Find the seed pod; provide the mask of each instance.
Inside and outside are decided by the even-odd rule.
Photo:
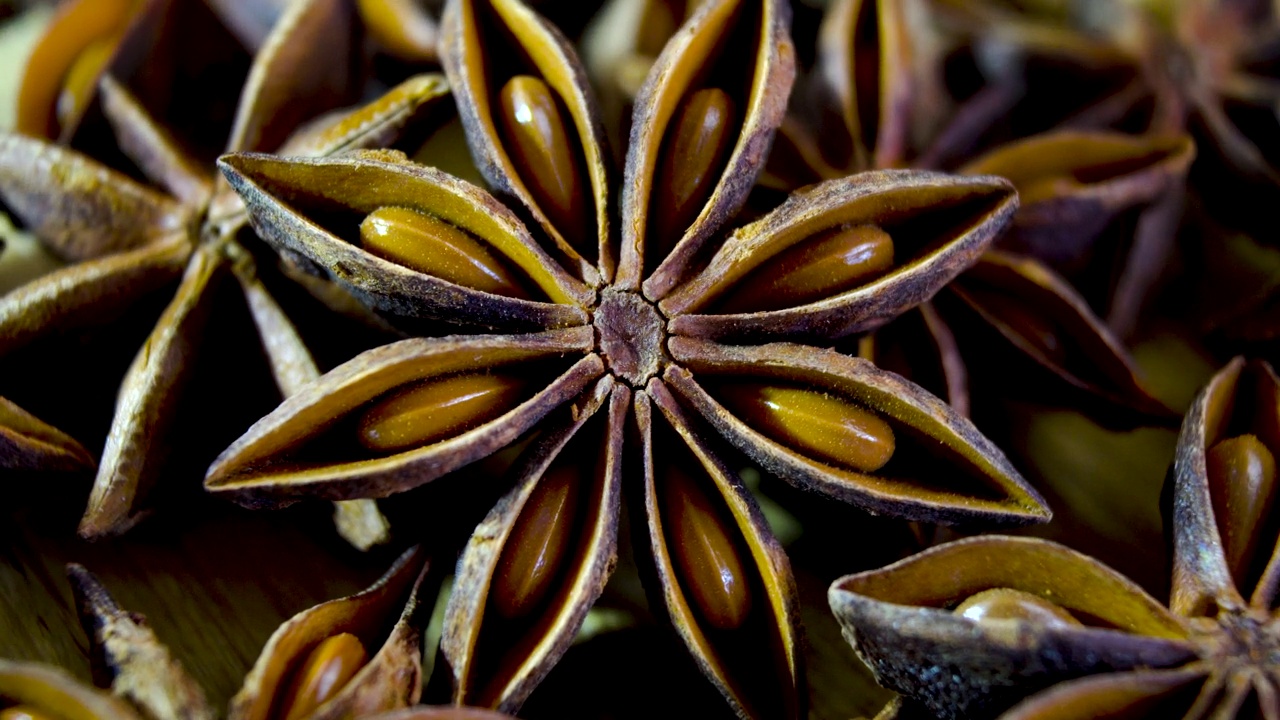
[[[264,500],[277,504],[287,496],[317,495],[329,499],[384,497],[425,483],[508,445],[554,408],[578,394],[602,373],[603,365],[595,354],[574,362],[564,356],[589,350],[593,335],[589,327],[513,337],[485,337],[406,340],[363,353],[292,395],[223,453],[210,469],[205,485],[210,491],[231,493],[239,502],[254,505]],[[427,382],[436,383],[449,377],[464,378],[444,386],[467,394],[466,384],[519,377],[527,392],[512,392],[513,385],[498,384],[494,404],[481,404],[478,414],[461,413],[433,418],[453,427],[442,436],[417,438],[373,453],[359,443],[361,419],[387,413],[374,409],[381,403],[405,402],[403,392]],[[422,408],[409,401],[405,421]]]
[[[544,432],[521,454],[511,472],[516,484],[479,525],[462,556],[448,606],[441,648],[454,672],[454,703],[487,706],[513,713],[568,648],[606,582],[615,561],[622,468],[622,428],[631,392],[607,377],[569,406],[548,417]]]
[[[951,408],[903,378],[880,370],[865,361],[829,351],[779,344],[756,347],[731,347],[677,336],[668,340],[668,349],[679,366],[668,367],[662,379],[751,460],[798,487],[816,490],[875,512],[890,512],[909,519],[948,524],[982,520],[993,523],[1024,524],[1049,515],[1037,493],[1022,481],[1005,456]],[[803,412],[805,405],[831,408],[847,418],[866,419],[874,430],[856,450],[844,447],[858,431],[847,428],[818,428],[795,418],[788,427],[779,427],[778,414]],[[792,392],[791,409],[763,409],[760,400],[760,388],[797,389]]]
[[[562,327],[586,322],[581,306],[590,299],[590,291],[568,275],[535,243],[521,223],[493,198],[480,189],[432,168],[370,157],[344,157],[321,160],[282,160],[271,156],[233,155],[219,161],[232,186],[243,195],[259,234],[280,251],[299,254],[323,267],[330,277],[368,305],[395,318],[445,320],[524,330]],[[367,215],[386,207],[404,207],[436,218],[483,242],[486,251],[529,283],[540,302],[489,294],[390,262],[358,247],[352,232]],[[406,297],[420,298],[411,306],[403,302]],[[325,219],[322,228],[312,217]]]
[[[280,696],[276,715],[284,720],[301,720],[313,714],[317,708],[339,693],[367,662],[368,655],[360,640],[350,633],[343,632],[326,638],[317,645],[293,671],[293,677],[287,692]]]
[[[1069,401],[1111,427],[1131,427],[1136,424],[1172,424],[1178,415],[1148,392],[1131,357],[1122,345],[1063,279],[1034,259],[991,251],[943,292],[935,303],[944,317],[976,344],[1006,343],[1018,351],[1014,359],[972,370],[1008,376],[1008,362],[1023,362],[1055,378],[1053,383],[1040,382],[1026,391],[1052,401]]]
[[[999,244],[1004,249],[1033,256],[1058,269],[1079,266],[1107,225],[1126,209],[1153,202],[1181,183],[1196,152],[1191,137],[1184,135],[1138,137],[1110,132],[1066,132],[1047,133],[1006,145],[960,169],[965,174],[999,175],[1010,180],[1019,192],[1021,207],[1008,234],[1002,237]]]
[[[936,396],[945,400],[961,416],[968,417],[970,413],[968,374],[954,334],[938,314],[932,303],[923,303],[915,309],[900,316],[876,331],[858,338],[856,351],[836,345],[836,349],[867,359],[878,367],[906,378]]]
[[[378,452],[396,452],[436,442],[474,427],[502,414],[519,402],[526,387],[518,378],[506,375],[464,374],[429,380],[415,385],[394,390],[376,402],[362,414],[357,423],[360,442],[368,449]]]
[[[713,452],[665,386],[655,378],[636,399],[636,415],[642,430],[644,470],[644,505],[656,575],[665,612],[704,672],[742,717],[796,718],[805,716],[804,674],[799,653],[797,598],[789,564],[748,491]]]
[[[0,660],[0,707],[16,705],[30,708],[52,720],[140,720],[140,716],[124,701],[109,694],[82,684],[60,669],[33,663]]]
[[[1186,518],[1175,536],[1175,582],[1170,605],[1176,612],[1191,613],[1228,603],[1272,608],[1280,581],[1280,562],[1275,561],[1275,549],[1280,543],[1280,529],[1274,521],[1275,485],[1275,459],[1280,453],[1280,381],[1267,363],[1236,358],[1218,373],[1198,395],[1183,423],[1172,472],[1175,514]],[[1195,541],[1201,550],[1193,551],[1188,543]],[[1245,465],[1234,471],[1225,465]]]
[[[390,570],[369,588],[349,597],[323,603],[300,613],[281,625],[268,641],[227,711],[229,720],[293,720],[297,718],[330,719],[359,716],[406,707],[418,702],[422,683],[421,611],[418,603],[434,595],[425,582],[429,566],[420,548],[412,548],[400,556]],[[313,656],[318,649],[324,662],[336,658],[355,661],[367,650],[368,656],[340,687],[330,687],[327,693],[310,695],[309,701],[319,703],[308,710],[298,698],[299,675],[314,671]],[[327,669],[344,669],[329,661]],[[360,652],[353,652],[352,639]]]
[[[630,290],[643,286],[645,296],[660,300],[681,278],[692,259],[718,228],[742,206],[761,169],[775,130],[781,122],[794,73],[794,49],[786,29],[790,22],[790,10],[784,3],[715,0],[702,5],[663,49],[636,101],[622,195],[621,260],[616,285]],[[699,147],[692,159],[680,155],[683,146]],[[697,192],[679,191],[676,186],[697,186]],[[697,164],[678,168],[671,164],[686,162]]]
[[[509,0],[453,0],[446,5],[442,18],[441,60],[450,79],[471,150],[481,173],[497,195],[516,198],[550,240],[547,250],[564,260],[570,272],[588,285],[598,285],[602,274],[609,278],[618,259],[608,244],[608,186],[604,134],[594,100],[582,79],[586,76],[568,40],[552,25],[523,4]],[[486,63],[475,62],[482,48],[489,51]],[[494,53],[489,49],[513,46],[510,52]]]
[[[943,544],[887,567],[840,578],[830,587],[828,599],[847,637],[881,683],[919,701],[943,718],[993,715],[1034,691],[1065,679],[1086,674],[1149,667],[1171,667],[1197,656],[1186,624],[1127,579],[1094,560],[1059,545],[1041,539],[987,536]],[[953,611],[962,601],[993,589],[1029,594],[1041,613],[1046,605],[1066,611],[1078,622],[1044,622],[1036,618],[1010,617],[973,619]],[[952,670],[939,677],[935,669],[940,663]]]
[[[701,272],[659,303],[677,334],[741,341],[783,337],[801,339],[838,337],[875,328],[932,295],[978,257],[1017,208],[1017,197],[1006,182],[997,178],[961,178],[917,171],[882,171],[829,181],[796,193],[767,216],[736,231]],[[853,273],[831,284],[819,267],[828,261],[832,247],[839,247],[841,230],[863,225],[881,229],[892,243],[892,268],[885,274],[883,255],[888,249],[875,231],[867,229],[881,258],[870,265],[879,269],[866,274]],[[777,292],[773,274],[794,262],[800,263],[787,282],[797,283],[794,294]],[[770,309],[748,314],[737,304],[746,297]]]
[[[17,101],[16,130],[24,134],[39,138],[69,140],[77,126],[95,85],[97,76],[116,45],[137,4],[131,0],[81,0],[62,4],[28,59]],[[74,89],[68,87],[70,77],[78,66],[81,77],[74,82]],[[61,95],[68,92],[73,95],[64,109]]]

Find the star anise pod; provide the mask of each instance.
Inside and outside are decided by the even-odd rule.
[[[125,86],[109,74],[101,82],[101,110],[114,127],[120,150],[163,191],[144,185],[80,153],[20,135],[0,136],[0,198],[43,241],[73,264],[0,298],[0,348],[6,355],[58,333],[111,324],[132,312],[146,312],[142,301],[176,284],[176,291],[123,380],[113,422],[80,532],[88,538],[125,531],[142,517],[141,496],[157,477],[164,438],[211,313],[223,312],[214,300],[219,281],[229,273],[238,283],[280,391],[286,395],[319,372],[297,332],[260,279],[245,234],[246,216],[238,197],[187,154]],[[249,67],[228,143],[230,149],[266,149],[280,144],[301,120],[350,100],[355,30],[354,10],[342,0],[320,0],[292,4]],[[304,154],[329,154],[387,142],[446,92],[442,78],[415,77],[368,107],[309,126],[294,137],[286,151]],[[44,470],[92,466],[92,458],[78,442],[12,403],[5,400],[3,465]],[[339,524],[358,545],[376,541],[382,522],[368,503],[341,507]],[[154,37],[135,29],[171,21],[184,3],[149,4],[136,19],[132,36],[156,43]],[[118,58],[142,51],[125,41]]]
[[[988,536],[940,546],[883,569],[841,578],[830,587],[830,602],[851,643],[871,665],[881,682],[927,704],[930,709],[947,717],[993,715],[1032,692],[1068,679],[1014,707],[1002,718],[1169,717],[1280,717],[1280,697],[1275,686],[1280,638],[1277,597],[1280,586],[1280,529],[1274,509],[1277,496],[1276,454],[1280,451],[1280,380],[1268,364],[1238,358],[1221,370],[1199,394],[1182,426],[1170,480],[1174,562],[1168,610],[1127,579],[1093,559],[1059,545],[1036,539]]]
[[[963,412],[969,411],[969,375],[960,351],[980,348],[981,358],[973,366],[998,375],[1006,386],[1010,375],[1035,377],[1031,393],[1051,402],[1064,402],[1089,411],[1107,424],[1121,426],[1172,421],[1177,416],[1150,395],[1128,353],[1070,284],[1033,257],[1018,257],[993,252],[917,312],[861,341],[855,351],[940,393]],[[930,141],[918,127],[920,117],[937,111],[927,103],[932,94],[915,92],[931,74],[920,68],[916,46],[927,19],[918,3],[844,0],[829,6],[819,36],[819,64],[815,72],[817,131],[807,130],[800,115],[788,119],[782,151],[771,160],[772,183],[787,186],[844,176],[857,170],[931,161],[914,155],[922,145],[955,142],[944,135]],[[1020,191],[1021,206],[1000,246],[1055,261],[1057,267],[1079,266],[1092,249],[1090,243],[1120,212],[1161,198],[1179,181],[1193,153],[1188,137],[1152,138],[1077,133],[1054,135],[1004,147],[962,169],[965,173],[1006,175]],[[1133,272],[1148,271],[1151,252],[1138,240],[1134,247],[1143,262],[1128,263]]]
[[[269,506],[304,498],[382,497],[417,487],[523,439],[528,443],[508,478],[513,486],[478,527],[461,560],[442,643],[459,702],[516,709],[566,650],[614,566],[621,499],[628,493],[650,573],[654,607],[667,615],[706,675],[744,717],[802,717],[804,700],[794,588],[787,561],[733,467],[748,460],[796,485],[881,513],[931,521],[1018,524],[1043,520],[1049,513],[1000,452],[959,415],[915,385],[825,347],[832,339],[877,326],[932,295],[985,249],[1016,208],[1016,197],[1003,180],[912,171],[877,172],[815,185],[753,223],[728,233],[722,228],[748,196],[783,112],[793,73],[787,4],[778,0],[718,0],[704,4],[665,46],[637,100],[622,183],[612,184],[591,91],[574,53],[554,27],[514,0],[452,0],[444,11],[442,55],[478,166],[498,195],[385,153],[314,161],[235,153],[220,161],[264,239],[330,277],[392,320],[451,322],[459,335],[406,340],[364,353],[293,395],[228,449],[209,470],[207,489],[251,506]]]

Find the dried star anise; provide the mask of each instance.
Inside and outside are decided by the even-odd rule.
[[[211,313],[223,312],[214,300],[221,279],[230,273],[239,285],[280,391],[287,395],[319,371],[288,318],[259,278],[248,241],[240,235],[247,219],[238,197],[185,150],[149,112],[143,101],[158,102],[150,73],[137,96],[110,73],[136,64],[135,56],[171,46],[175,38],[144,31],[198,13],[181,2],[155,2],[138,12],[101,83],[97,101],[116,134],[119,151],[163,191],[155,190],[78,152],[20,135],[0,136],[0,198],[39,237],[73,264],[0,298],[0,351],[8,355],[47,337],[87,327],[106,326],[146,305],[142,301],[176,285],[176,291],[123,380],[113,422],[80,531],[86,538],[124,532],[142,517],[141,497],[158,476],[165,437]],[[323,0],[291,4],[246,70],[233,125],[221,128],[229,149],[269,149],[281,144],[300,121],[350,102],[357,25],[352,8],[340,0]],[[405,82],[375,103],[303,128],[284,148],[289,153],[324,155],[384,144],[447,93],[442,77],[421,76]],[[93,458],[79,443],[6,399],[0,419],[4,466],[39,469],[92,468]],[[387,528],[374,507],[365,503],[340,506],[338,525],[354,543],[364,546],[378,541]],[[149,60],[163,65],[163,54]],[[217,55],[202,60],[217,65]]]
[[[794,484],[877,512],[928,521],[1020,524],[1048,518],[1042,502],[995,447],[950,408],[908,381],[823,347],[833,339],[875,327],[928,298],[982,253],[1016,208],[1016,196],[1003,180],[913,171],[874,172],[815,185],[731,234],[722,229],[750,192],[782,114],[793,74],[787,4],[778,0],[719,0],[702,4],[662,51],[637,99],[622,184],[611,183],[601,126],[584,73],[564,37],[527,7],[512,0],[451,0],[442,19],[443,55],[476,162],[498,196],[387,152],[311,161],[232,153],[220,162],[262,237],[301,264],[326,275],[396,323],[448,322],[460,335],[405,340],[364,353],[293,395],[228,449],[210,469],[205,487],[247,505],[270,506],[303,498],[383,497],[419,486],[521,440],[528,441],[508,479],[514,486],[476,530],[461,560],[441,646],[455,677],[454,701],[517,709],[567,648],[613,569],[621,499],[628,493],[651,574],[653,606],[665,612],[706,675],[744,717],[803,717],[805,701],[794,590],[787,560],[733,468],[745,458]]]
[[[1022,391],[1047,401],[1073,404],[1113,426],[1172,422],[1177,416],[1148,393],[1129,354],[1071,286],[1035,257],[1061,268],[1078,267],[1090,253],[1092,240],[1122,211],[1157,200],[1179,183],[1194,152],[1186,136],[1142,138],[1111,134],[1063,133],[1006,146],[963,167],[963,173],[1006,176],[1019,190],[1021,203],[1010,230],[998,241],[1002,249],[1028,253],[1035,258],[991,252],[930,303],[859,342],[855,352],[915,380],[942,396],[963,413],[968,413],[970,374],[960,353],[976,347],[983,358],[973,366],[998,376],[1006,388],[1011,376],[1036,378]],[[801,115],[787,119],[780,151],[770,160],[771,186],[791,187],[871,168],[932,162],[939,145],[957,142],[944,128],[939,135],[917,125],[938,113],[936,97],[927,91],[930,74],[918,55],[929,16],[918,3],[844,0],[829,7],[820,31],[815,103],[809,131]],[[1129,268],[1148,268],[1146,251],[1138,261]],[[916,158],[919,147],[936,146]]]
[[[1280,619],[1275,615],[1280,578],[1280,529],[1274,509],[1277,496],[1276,454],[1280,452],[1280,380],[1267,363],[1236,359],[1215,376],[1196,399],[1183,424],[1170,481],[1174,565],[1168,610],[1131,582],[1095,560],[1059,545],[1036,539],[989,536],[938,546],[887,568],[842,578],[831,585],[830,602],[850,641],[884,682],[946,717],[993,715],[1034,691],[1067,680],[1009,710],[1001,718],[1278,717],[1280,706],[1275,677],[1280,670]]]

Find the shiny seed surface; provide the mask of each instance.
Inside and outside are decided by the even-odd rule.
[[[542,79],[526,75],[518,75],[510,79],[500,90],[498,124],[511,160],[539,207],[570,244],[581,252],[591,250],[591,194],[582,165],[576,132],[556,93]]]
[[[520,401],[524,383],[516,378],[504,375],[466,374],[434,380],[429,380],[393,393],[367,410],[358,423],[359,441],[368,449],[381,452],[395,452],[433,443],[491,420],[508,411]]]
[[[740,281],[718,310],[725,313],[741,313],[774,310],[814,302],[852,289],[880,277],[894,266],[894,245],[890,235],[875,224],[864,224],[848,227],[837,227],[788,248],[766,261]]]
[[[55,716],[30,705],[15,705],[0,710],[0,720],[58,720]]]
[[[659,485],[663,492],[664,524],[669,525],[668,543],[683,587],[704,619],[715,628],[728,630],[741,627],[751,611],[752,598],[745,569],[737,545],[729,533],[737,530],[717,510],[708,494],[682,469],[671,465]]]
[[[288,694],[278,716],[283,720],[300,720],[310,715],[322,704],[337,694],[367,661],[367,652],[358,638],[348,633],[342,633],[325,639],[314,649],[297,669]]]
[[[993,588],[972,595],[954,609],[955,614],[977,621],[989,619],[1010,619],[1026,621],[1052,627],[1081,626],[1080,622],[1065,609],[1038,595],[1010,588]]]
[[[656,258],[664,257],[676,244],[706,203],[719,179],[737,136],[738,121],[735,103],[725,91],[718,88],[705,88],[691,93],[673,117],[667,132],[663,155],[654,186],[656,213],[650,215],[654,224],[649,233]]]
[[[96,39],[88,44],[79,54],[64,77],[55,107],[55,116],[59,126],[64,126],[76,117],[88,102],[95,89],[97,80],[119,41],[118,35]]]
[[[861,472],[873,472],[884,466],[891,458],[895,449],[894,433],[889,424],[873,412],[846,400],[808,389],[759,383],[742,382],[725,385],[721,396],[725,405],[750,427],[781,444],[820,461],[829,462]]]
[[[488,248],[465,231],[439,218],[412,209],[399,207],[382,207],[367,215],[360,225],[361,246],[374,255],[417,271],[460,285],[485,292],[526,299],[528,295],[517,279]]]
[[[1275,500],[1277,468],[1274,454],[1255,435],[1247,434],[1222,440],[1209,449],[1206,457],[1207,471],[1214,513],[1222,539],[1227,562],[1238,585],[1242,583],[1252,563],[1264,521]],[[1247,595],[1248,589],[1241,588]]]
[[[577,509],[581,471],[576,465],[569,463],[550,468],[529,496],[504,546],[493,591],[493,600],[499,613],[509,619],[523,617],[539,606],[551,588],[562,560],[566,558]]]

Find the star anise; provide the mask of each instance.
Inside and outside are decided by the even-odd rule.
[[[804,697],[794,590],[787,560],[733,467],[751,461],[794,484],[881,513],[928,521],[1018,524],[1043,520],[1049,512],[997,449],[942,401],[870,363],[823,348],[833,339],[875,327],[931,296],[982,252],[1016,209],[1016,197],[1004,180],[913,171],[874,172],[812,186],[753,223],[727,233],[723,228],[751,190],[785,106],[793,73],[787,4],[778,0],[718,0],[703,4],[662,50],[637,100],[622,183],[611,183],[595,102],[574,52],[553,26],[514,0],[451,0],[442,19],[442,53],[476,163],[498,196],[386,152],[312,161],[233,153],[220,162],[262,237],[400,323],[450,322],[459,335],[405,340],[364,353],[293,395],[228,449],[209,470],[207,489],[251,506],[270,506],[303,498],[381,497],[409,490],[520,441],[525,447],[507,479],[513,486],[476,530],[461,560],[442,642],[459,702],[516,709],[566,650],[614,567],[621,498],[628,493],[650,573],[653,606],[668,616],[704,672],[744,717],[803,717]]]
[[[857,352],[942,394],[963,413],[969,411],[969,377],[960,350],[982,352],[974,366],[997,374],[1006,387],[1010,375],[1036,377],[1029,392],[1052,402],[1067,402],[1117,426],[1171,421],[1176,416],[1148,393],[1129,354],[1071,285],[1035,257],[1052,261],[1057,268],[1078,268],[1091,253],[1091,242],[1120,212],[1155,202],[1179,182],[1193,153],[1186,136],[1143,138],[1112,134],[1062,133],[1006,146],[962,168],[965,173],[1003,175],[1019,189],[1021,205],[1010,230],[999,241],[1002,253],[991,252],[934,301],[875,335],[861,339]],[[781,150],[771,161],[771,185],[787,187],[844,176],[862,169],[934,162],[938,146],[958,142],[949,128],[931,136],[920,120],[937,114],[936,93],[918,91],[932,76],[918,52],[929,18],[918,3],[842,0],[829,7],[820,32],[814,93],[818,100],[810,108],[817,130],[809,131],[802,115],[788,118]],[[1128,264],[1132,272],[1150,276],[1149,253],[1140,238],[1134,246],[1142,261]],[[1032,255],[1024,258],[1007,254],[1008,249]],[[920,147],[936,146],[917,157]]]
[[[287,394],[319,373],[305,345],[258,275],[252,249],[241,233],[247,219],[238,197],[186,152],[124,83],[110,72],[136,67],[142,58],[162,66],[177,37],[147,31],[200,13],[180,1],[151,3],[135,17],[103,80],[98,101],[124,155],[162,190],[153,189],[78,152],[20,135],[0,136],[0,198],[45,244],[75,263],[0,298],[0,350],[9,355],[41,339],[88,327],[106,327],[132,312],[147,312],[142,301],[176,284],[176,291],[123,379],[112,425],[80,532],[88,538],[125,531],[143,516],[142,496],[158,475],[165,437],[211,313],[226,311],[214,299],[219,280],[229,273],[237,280],[281,393]],[[247,70],[227,144],[228,149],[276,148],[301,121],[350,101],[357,25],[352,7],[340,0],[295,2],[282,16]],[[293,138],[286,151],[322,155],[385,143],[446,92],[442,78],[415,77],[368,107],[309,126]],[[5,450],[0,460],[7,467],[46,469],[93,466],[92,457],[77,441],[6,400],[0,429]],[[340,507],[338,524],[358,545],[373,543],[386,529],[375,508],[365,503]],[[154,106],[163,107],[151,72],[139,89]],[[203,60],[217,65],[216,52]]]
[[[1277,593],[1280,588],[1280,529],[1276,514],[1276,456],[1280,449],[1280,380],[1268,364],[1237,358],[1217,374],[1197,397],[1182,426],[1170,481],[1174,561],[1169,609],[1111,569],[1066,547],[1036,539],[988,536],[940,546],[883,569],[842,578],[832,585],[829,598],[850,642],[871,665],[881,682],[921,701],[945,717],[992,715],[1036,690],[1069,679],[1011,709],[1002,718],[1149,717],[1280,717],[1276,678],[1280,668],[1280,619],[1277,615]]]

